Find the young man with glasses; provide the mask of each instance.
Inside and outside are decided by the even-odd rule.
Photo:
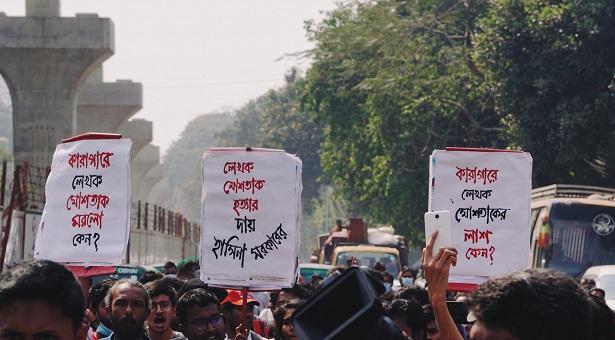
[[[179,299],[177,306],[177,314],[180,320],[180,331],[190,340],[199,340],[203,339],[214,340],[223,340],[227,339],[225,332],[226,325],[225,320],[222,314],[220,303],[216,296],[202,288],[197,288],[184,293]],[[266,339],[250,331],[247,337],[242,333],[238,331],[233,340],[253,340]]]
[[[157,281],[153,281],[144,285],[151,299],[151,311],[147,319],[148,334],[152,340],[181,340],[186,338],[182,333],[173,331],[171,325],[176,316],[177,293],[173,287],[163,282]]]

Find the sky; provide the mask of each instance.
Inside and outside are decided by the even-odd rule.
[[[153,144],[158,145],[163,153],[179,136],[188,122],[202,114],[240,107],[270,89],[284,84],[284,74],[294,65],[305,71],[309,66],[309,61],[286,55],[313,48],[306,36],[303,22],[308,19],[320,20],[326,11],[335,8],[335,0],[81,0],[61,0],[61,15],[70,17],[78,13],[96,13],[113,21],[115,33],[115,54],[103,63],[105,81],[112,82],[118,79],[129,79],[143,84],[144,108],[132,118],[143,118],[154,122]],[[25,16],[25,0],[2,0],[0,10],[10,16]]]

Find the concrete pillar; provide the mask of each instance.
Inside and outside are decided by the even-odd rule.
[[[60,0],[26,0],[26,16],[31,17],[60,17]]]
[[[131,158],[135,158],[138,153],[149,143],[153,140],[153,123],[144,119],[133,119],[122,124],[118,130],[118,133],[122,134],[123,138],[130,138],[132,141]]]
[[[139,195],[142,199],[142,200],[150,202],[150,194],[155,185],[162,180],[164,176],[164,172],[161,163],[156,164],[146,172],[144,176],[140,178],[138,185]],[[151,203],[159,204],[159,202],[153,202]]]
[[[171,193],[169,184],[167,178],[163,177],[156,183],[152,186],[147,195],[147,201],[151,204],[158,204],[156,205],[166,206],[171,209],[174,208],[169,204],[171,200],[169,200]]]
[[[132,160],[131,165],[131,193],[132,201],[143,200],[141,201],[146,201],[147,197],[146,196],[141,188],[141,179],[143,179],[149,170],[160,164],[159,147],[155,146],[151,144],[147,144],[140,150]]]
[[[21,17],[9,17],[0,14],[0,72],[4,77],[10,90],[13,107],[13,119],[14,157],[17,164],[28,160],[32,165],[45,166],[49,165],[55,147],[62,139],[73,135],[76,127],[76,99],[80,88],[89,74],[114,52],[114,40],[113,23],[108,19],[89,14],[71,18],[59,17],[59,1],[46,0],[26,0],[27,11],[33,16]]]
[[[141,109],[143,105],[143,91],[141,83],[135,83],[129,80],[118,80],[113,83],[107,83],[103,82],[101,66],[90,75],[79,94],[77,112],[77,133],[94,132],[119,133],[120,126],[124,123],[133,115]]]

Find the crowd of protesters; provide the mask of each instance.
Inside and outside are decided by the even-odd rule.
[[[156,340],[179,339],[297,339],[293,324],[294,313],[315,294],[342,272],[349,270],[365,270],[379,295],[382,317],[393,325],[393,336],[370,332],[368,337],[376,339],[449,340],[469,339],[476,340],[501,339],[615,339],[615,314],[605,303],[603,290],[595,288],[590,282],[580,282],[555,271],[529,269],[487,281],[472,292],[453,294],[447,290],[449,269],[457,262],[457,251],[451,248],[433,249],[435,233],[426,246],[423,255],[423,275],[426,281],[426,287],[417,284],[416,273],[404,267],[396,279],[382,266],[360,269],[356,261],[349,261],[348,266],[332,269],[327,277],[317,277],[309,282],[301,281],[293,287],[267,293],[247,293],[208,286],[198,279],[198,263],[193,263],[178,270],[172,262],[165,265],[164,274],[148,273],[141,277],[141,282],[125,279],[108,279],[96,282],[85,295],[73,274],[62,265],[49,261],[35,261],[19,264],[0,273],[0,339],[85,339],[98,340],[147,339]],[[247,313],[243,314],[243,301],[247,301]],[[345,307],[337,305],[331,305],[332,310]]]

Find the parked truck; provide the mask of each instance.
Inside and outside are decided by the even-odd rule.
[[[373,268],[378,261],[385,267],[386,271],[392,274],[395,278],[403,266],[408,266],[408,242],[404,236],[396,235],[393,227],[388,227],[368,228],[362,218],[350,218],[348,223],[345,227],[347,233],[333,234],[327,233],[318,235],[317,251],[320,263],[336,266],[353,264]]]

